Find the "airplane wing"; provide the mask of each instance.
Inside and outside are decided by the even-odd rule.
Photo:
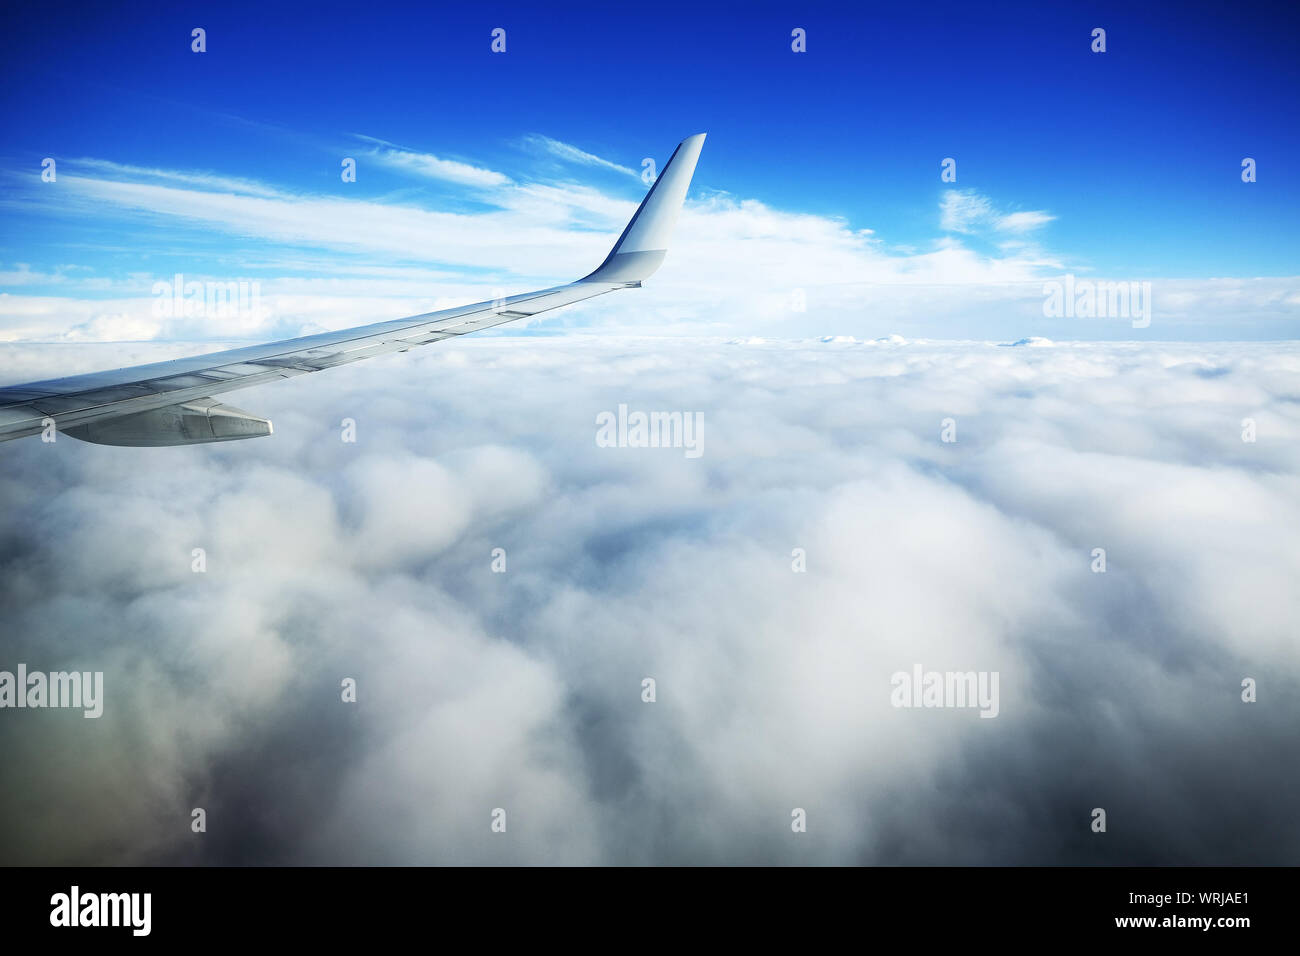
[[[0,388],[0,441],[42,433],[51,419],[58,431],[85,441],[108,445],[157,446],[225,441],[270,435],[271,422],[217,401],[214,396],[238,389],[320,370],[461,335],[524,318],[620,289],[637,287],[659,267],[666,254],[667,242],[692,178],[706,134],[696,134],[680,143],[600,268],[574,283],[496,300],[343,330],[145,365]]]

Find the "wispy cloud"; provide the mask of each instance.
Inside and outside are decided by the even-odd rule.
[[[432,154],[411,150],[372,137],[357,135],[361,139],[376,145],[367,154],[387,166],[427,178],[479,188],[492,188],[510,185],[511,178],[497,171],[459,161],[442,158]]]
[[[1055,219],[1055,217],[1043,211],[1024,211],[1005,215],[998,220],[997,227],[1000,231],[1021,233],[1036,229]]]
[[[5,341],[131,337],[269,337],[297,329],[334,328],[519,292],[575,277],[598,263],[636,206],[637,191],[507,175],[464,162],[458,166],[483,173],[474,208],[449,211],[408,196],[364,198],[353,192],[291,193],[266,182],[89,160],[80,169],[59,178],[57,191],[9,173],[12,189],[0,190],[0,207],[23,205],[130,236],[135,246],[167,250],[168,258],[114,259],[110,271],[66,267],[64,247],[55,262],[0,266],[0,330]],[[844,334],[872,337],[900,330],[911,336],[941,338],[1094,338],[1132,335],[1129,323],[1064,325],[1043,315],[1043,279],[1088,269],[1034,243],[1032,231],[1052,217],[1041,211],[1006,212],[979,192],[952,190],[942,197],[944,235],[911,247],[892,246],[869,230],[835,217],[778,210],[764,202],[712,192],[686,203],[665,268],[654,278],[654,298],[614,296],[547,319],[555,327],[578,325],[626,326],[661,332],[689,327],[697,334],[774,336]],[[1286,337],[1300,324],[1300,287],[1294,277],[1157,281],[1160,338],[1191,330],[1195,338]],[[255,277],[263,281],[263,312],[232,329],[152,317],[149,288],[176,271],[216,279]],[[398,144],[371,140],[396,156],[416,155]],[[303,286],[308,276],[330,278],[334,286]]]
[[[638,176],[637,171],[623,165],[616,163],[572,145],[540,134],[533,134],[525,138],[525,143],[537,149],[551,154],[568,162],[610,169],[632,176]]]
[[[279,191],[263,183],[254,180],[223,175],[208,171],[188,171],[139,166],[95,158],[70,159],[68,163],[73,169],[106,173],[124,180],[160,180],[217,192],[227,192],[239,195],[268,196],[278,195]]]
[[[985,231],[1022,234],[1039,228],[1056,218],[1042,210],[1012,212],[1008,213],[998,210],[990,199],[974,190],[946,190],[940,201],[940,226],[945,231],[969,234]]]

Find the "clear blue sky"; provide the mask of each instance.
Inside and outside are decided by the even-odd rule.
[[[1182,277],[1295,275],[1300,257],[1297,95],[1300,90],[1300,16],[1287,4],[1257,4],[1225,12],[1197,4],[922,4],[909,13],[896,4],[403,4],[231,4],[26,4],[7,10],[0,101],[6,137],[0,155],[9,169],[37,170],[41,157],[91,157],[146,167],[207,170],[305,191],[329,191],[338,184],[338,156],[356,152],[356,133],[496,169],[518,169],[521,137],[538,132],[638,169],[642,156],[661,157],[684,135],[707,129],[711,138],[696,186],[760,200],[778,209],[838,217],[898,244],[933,238],[941,158],[958,158],[959,186],[997,197],[1001,208],[1044,210],[1056,218],[1038,236],[1055,250],[1104,273]],[[6,264],[67,262],[111,235],[19,205],[4,212],[0,259]],[[376,172],[357,183],[359,195],[392,196],[411,183]],[[629,200],[642,192],[637,180],[593,169],[589,176]],[[1259,182],[1244,187],[1238,173],[1243,156],[1258,160]],[[1107,53],[1092,54],[1088,34],[1097,25],[1108,30]],[[809,53],[792,56],[789,30],[807,29]],[[507,29],[508,56],[491,55],[489,32]],[[190,53],[189,30],[206,28],[208,53]]]

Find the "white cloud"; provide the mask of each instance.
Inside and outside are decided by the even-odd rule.
[[[972,190],[945,190],[940,205],[940,227],[947,231],[970,232],[976,224],[985,222],[993,216],[993,210],[990,201]]]
[[[1024,211],[1007,214],[998,219],[997,228],[1002,231],[1021,233],[1031,231],[1041,227],[1056,218],[1042,211]]]
[[[60,175],[58,192],[42,193],[52,212],[128,224],[146,245],[154,240],[172,247],[194,240],[192,273],[223,281],[255,278],[263,283],[263,311],[230,324],[181,323],[153,318],[145,292],[160,276],[107,277],[69,270],[8,269],[9,286],[24,293],[0,297],[0,339],[105,338],[121,334],[217,339],[296,334],[300,330],[343,327],[537,288],[578,277],[599,263],[635,208],[637,199],[564,182],[516,182],[494,172],[479,181],[480,210],[450,212],[413,203],[290,193],[259,183],[236,191],[160,172],[154,180],[138,175]],[[780,210],[760,201],[711,192],[686,204],[665,266],[640,293],[618,294],[541,319],[552,329],[587,324],[725,336],[852,335],[869,339],[899,331],[915,338],[1128,338],[1134,334],[1127,321],[1065,324],[1044,318],[1042,280],[1068,272],[1072,265],[1029,240],[1028,234],[1051,217],[1041,212],[1003,212],[978,192],[949,190],[941,202],[942,225],[951,233],[917,249],[894,246],[842,219]],[[1158,308],[1146,337],[1286,337],[1300,328],[1300,284],[1295,277],[1193,280],[1152,278]],[[213,232],[237,238],[238,252],[213,262],[210,251]],[[308,288],[303,272],[334,283]],[[965,234],[995,242],[968,244]]]
[[[380,148],[371,151],[369,155],[385,165],[429,178],[484,189],[494,188],[510,184],[510,178],[499,172],[458,161],[445,159],[431,154],[392,148]]]
[[[258,196],[274,196],[279,194],[277,190],[257,181],[224,175],[209,171],[172,170],[155,167],[144,167],[101,159],[84,157],[68,161],[76,170],[91,170],[130,180],[162,180],[209,191]]]
[[[556,156],[568,162],[611,169],[632,176],[639,176],[638,172],[626,166],[613,162],[569,144],[538,134],[534,134],[525,138],[525,142],[531,146]]]
[[[6,862],[601,863],[1285,863],[1300,845],[1290,804],[1300,659],[1292,633],[1300,612],[1300,413],[1294,400],[1297,345],[1044,344],[1034,349],[906,342],[753,343],[598,337],[460,340],[239,393],[235,403],[275,419],[274,437],[220,446],[148,450],[22,440],[0,446],[2,601],[10,661],[105,670],[108,699],[103,719],[0,721],[10,774],[0,799]],[[1001,672],[1000,717],[890,707],[890,674],[912,666]],[[704,413],[705,455],[595,446],[595,414],[618,404]],[[53,374],[91,347],[6,347],[3,366]],[[221,840],[191,841],[184,812],[160,828],[158,808],[204,806],[222,822]],[[1125,826],[1088,843],[1088,807],[1123,806]],[[174,355],[135,347],[98,351],[100,366]],[[494,841],[488,814],[507,808],[511,839]],[[1242,676],[1261,679],[1261,704],[1238,702]],[[339,702],[341,677],[358,679],[360,704]],[[792,837],[789,813],[808,809],[809,833]],[[208,549],[208,573],[189,571],[194,546]],[[357,420],[357,443],[339,441],[341,418]],[[1088,570],[1097,546],[1108,549],[1107,574]],[[1258,421],[1258,442],[1241,442],[1241,418]],[[507,573],[490,572],[492,548],[508,551]],[[640,702],[645,676],[657,679],[658,703]],[[791,548],[807,550],[807,573],[791,572]],[[952,416],[959,441],[940,442],[940,420]]]
[[[973,190],[950,190],[945,191],[940,202],[940,226],[945,231],[965,233],[974,233],[982,231],[1007,232],[1019,234],[1033,231],[1056,219],[1045,211],[1024,211],[1007,213],[998,210],[990,199]]]

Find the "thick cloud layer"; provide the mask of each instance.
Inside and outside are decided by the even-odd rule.
[[[4,623],[0,668],[103,670],[106,700],[102,719],[62,710],[0,710],[0,855],[5,863],[1296,863],[1300,832],[1294,813],[1300,602],[1300,348],[1293,344],[1215,346],[796,343],[499,337],[459,341],[238,394],[234,403],[275,419],[273,438],[211,447],[131,450],[28,439],[0,447],[0,602]],[[891,674],[923,668],[1000,673],[1000,713],[891,707]],[[702,457],[674,448],[598,447],[596,416],[619,408],[703,414]],[[66,351],[6,348],[15,380],[65,370]],[[191,833],[192,808],[207,810],[207,833]],[[1245,677],[1258,681],[1258,703],[1241,702]],[[357,680],[357,703],[341,701],[341,680]],[[807,833],[791,832],[792,809],[807,811]],[[1107,832],[1091,832],[1093,808],[1107,810]],[[491,832],[493,809],[506,810],[507,832]],[[1093,548],[1106,549],[1107,572],[1093,573]],[[192,549],[205,549],[207,571],[192,572]],[[505,549],[506,572],[492,572],[492,549]],[[657,701],[642,702],[643,679],[655,679]],[[942,420],[953,419],[957,441],[941,442]],[[793,549],[805,551],[807,572],[792,571]],[[350,417],[358,440],[340,440]]]

